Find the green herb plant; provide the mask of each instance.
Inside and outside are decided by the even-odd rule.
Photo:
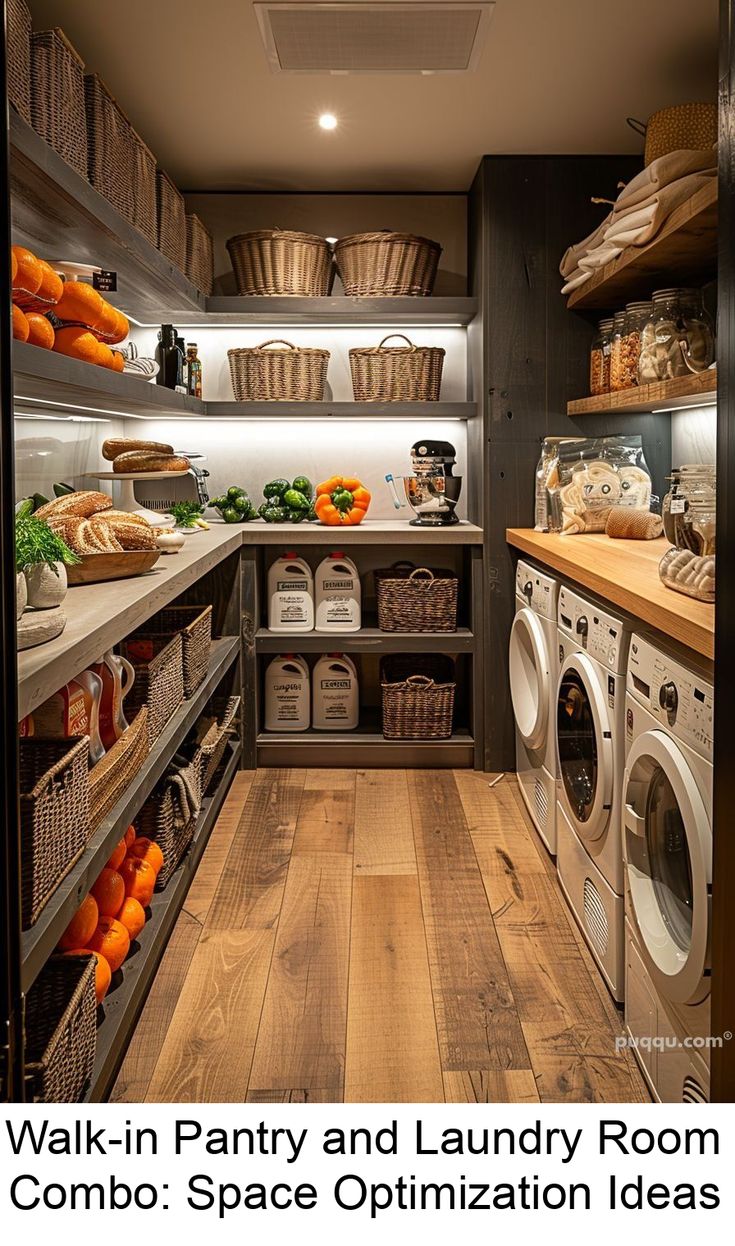
[[[58,576],[56,564],[60,562],[68,566],[78,563],[80,559],[58,535],[54,533],[44,521],[37,518],[30,511],[33,502],[29,500],[20,506],[16,513],[15,530],[15,552],[16,570],[20,572],[39,564],[48,564]]]
[[[178,526],[182,528],[193,528],[197,526],[196,522],[204,512],[204,506],[192,501],[183,501],[181,502],[173,503],[171,507],[171,512],[175,519]]]

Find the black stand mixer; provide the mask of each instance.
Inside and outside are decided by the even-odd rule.
[[[395,478],[389,473],[385,478],[391,490],[396,510],[405,505],[396,488],[396,479],[403,480],[406,499],[417,517],[410,521],[411,525],[431,527],[452,525],[459,522],[455,510],[461,494],[462,477],[452,475],[456,462],[456,450],[450,442],[436,440],[420,439],[410,449],[414,475]]]

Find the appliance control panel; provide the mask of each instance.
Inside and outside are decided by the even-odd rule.
[[[558,625],[574,639],[584,651],[606,668],[616,673],[624,673],[630,635],[629,624],[603,610],[596,604],[580,596],[565,586],[560,586],[558,603]]]
[[[551,620],[555,620],[557,616],[557,605],[558,581],[544,573],[525,561],[519,560],[516,573],[516,595],[538,615]]]
[[[713,687],[707,678],[693,667],[686,666],[644,637],[635,634],[631,640],[626,683],[629,692],[640,701],[671,735],[687,743],[701,755],[711,760],[713,749]]]

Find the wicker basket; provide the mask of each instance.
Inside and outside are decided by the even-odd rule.
[[[156,159],[131,125],[126,115],[97,74],[86,76],[84,80],[87,119],[89,180],[94,187],[132,224],[153,244],[157,245],[156,178]]]
[[[628,117],[628,124],[638,133],[645,136],[645,149],[644,160],[646,167],[656,159],[671,152],[684,149],[705,150],[713,147],[717,141],[718,121],[716,104],[698,102],[676,105],[659,110],[644,123]]]
[[[136,819],[138,834],[155,840],[161,849],[164,861],[156,880],[156,891],[164,889],[177,868],[192,839],[198,820],[198,813],[183,823],[177,821],[177,803],[170,777],[166,776],[158,785]],[[201,803],[202,791],[201,779],[203,762],[201,754],[198,750],[187,766],[178,768],[180,773],[186,773],[194,793],[198,808]]]
[[[26,1073],[31,1081],[33,1101],[49,1103],[75,1103],[81,1100],[92,1075],[96,1052],[96,1025],[97,1009],[95,991],[96,957],[89,955],[51,957],[28,992],[25,1014],[26,1044]]]
[[[21,870],[22,925],[25,930],[32,925],[62,880],[82,854],[92,833],[88,785],[88,740],[85,736],[77,741],[31,738],[20,740],[20,812],[23,847]]]
[[[437,347],[416,347],[404,334],[391,334],[384,338],[377,347],[351,348],[349,353],[354,399],[359,402],[439,401],[445,349]],[[407,345],[399,347],[386,347],[385,343],[392,338],[400,338]]]
[[[409,563],[396,563],[392,568],[374,571],[378,609],[378,623],[380,630],[388,632],[455,632],[457,624],[458,578],[452,571],[432,571],[426,567],[418,568]]]
[[[135,681],[126,698],[126,714],[131,714],[143,706],[147,707],[147,734],[150,747],[154,744],[183,699],[183,639],[180,633],[171,636],[150,634],[145,625],[139,632],[134,632],[120,644],[121,652],[135,667]]]
[[[185,699],[191,698],[205,678],[208,670],[211,650],[212,628],[212,606],[196,606],[172,606],[164,609],[146,623],[135,635],[139,639],[143,634],[160,638],[169,638],[179,633],[182,638],[182,660],[183,694]]]
[[[33,129],[47,141],[62,158],[87,180],[88,172],[87,132],[85,106],[84,63],[59,28],[31,34],[31,79],[32,83],[31,114]]]
[[[321,237],[307,233],[275,229],[249,232],[232,237],[226,243],[232,264],[239,294],[243,296],[256,295],[280,295],[325,296],[330,291],[333,268],[329,244]]]
[[[105,755],[91,770],[88,778],[91,826],[95,830],[120,800],[143,764],[149,752],[148,729],[148,710],[144,705],[138,712],[128,728]]]
[[[130,138],[133,191],[132,211],[129,220],[154,246],[158,245],[157,197],[156,173],[157,166],[155,157],[143,140],[134,129],[130,127]]]
[[[235,718],[240,707],[241,700],[240,696],[232,696],[222,703],[218,702],[213,705],[214,716],[202,739],[200,750],[202,761],[201,789],[202,795],[206,794],[223,758],[228,741],[237,729]]]
[[[383,736],[387,739],[445,739],[451,737],[456,682],[451,676],[453,669],[452,660],[442,655],[392,655],[381,662],[381,674]]]
[[[214,257],[212,236],[197,214],[188,214],[186,218],[186,254],[185,273],[187,277],[202,294],[209,296],[212,292],[214,281]]]
[[[186,263],[187,239],[186,216],[184,198],[172,180],[162,169],[158,168],[156,176],[157,200],[157,245],[160,252],[183,273]]]
[[[320,402],[323,398],[330,353],[327,349],[298,347],[283,340],[270,340],[254,348],[240,348],[228,350],[231,378],[236,401],[295,401]]]
[[[32,26],[31,15],[25,0],[7,0],[7,89],[9,101],[27,123],[31,123],[31,46],[30,42]]]
[[[385,231],[346,236],[335,245],[335,258],[346,296],[431,296],[442,249],[440,244],[425,238],[407,234]]]

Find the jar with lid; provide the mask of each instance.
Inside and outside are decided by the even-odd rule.
[[[672,547],[664,556],[659,567],[661,579],[668,587],[705,601],[713,601],[715,589],[716,517],[716,468],[710,464],[685,464],[672,472],[671,489],[664,499],[663,512],[664,531]]]
[[[622,346],[625,318],[625,309],[614,314],[610,343],[610,382],[609,387],[611,391],[619,390],[625,387],[621,384],[622,366]]]
[[[608,318],[600,321],[590,349],[590,394],[594,396],[610,392],[610,354],[613,324],[613,318]]]
[[[641,384],[652,383],[703,371],[714,361],[714,333],[711,319],[704,307],[701,291],[696,289],[670,289],[656,290],[653,295],[653,312],[643,329],[639,365],[639,380]]]
[[[623,326],[620,352],[619,383],[618,388],[627,389],[638,385],[639,360],[641,349],[641,340],[643,328],[652,315],[652,301],[635,301],[626,305]]]

